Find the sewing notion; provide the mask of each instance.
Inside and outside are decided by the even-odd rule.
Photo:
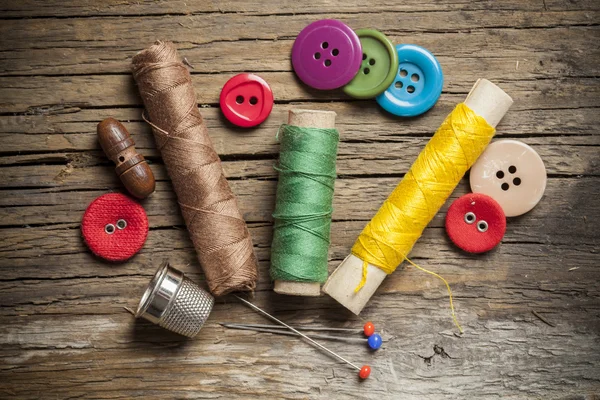
[[[155,191],[155,179],[151,169],[143,156],[136,151],[134,142],[126,128],[117,120],[113,118],[108,118],[97,124],[97,133],[99,142],[107,157],[116,164],[116,170],[117,174],[130,194],[139,199],[143,199]]]
[[[352,248],[352,252],[333,273],[323,287],[324,291],[354,313],[359,314],[387,274],[391,273],[405,260],[414,266],[442,279],[439,275],[420,267],[408,259],[409,253],[427,225],[447,199],[465,173],[473,164],[491,140],[496,126],[512,104],[512,99],[497,86],[486,80],[478,80],[464,102],[459,104],[441,125],[398,186],[394,190],[371,221],[363,230]]]
[[[292,336],[300,336],[295,333],[287,330],[284,326],[277,325],[251,324],[221,323],[222,326],[232,329],[246,330]],[[342,341],[360,343],[366,343],[373,350],[378,350],[382,344],[382,339],[379,334],[373,333],[367,338],[358,338],[350,336],[336,336],[320,334],[311,334],[311,337],[321,339],[327,340]],[[295,326],[296,330],[321,332],[326,331],[341,333],[363,333],[362,331],[354,329],[314,327]]]
[[[349,365],[354,369],[359,371],[359,376],[362,380],[368,378],[371,372],[371,368],[367,365],[359,367],[352,363],[336,353],[332,351],[327,348],[296,329],[286,324],[268,313],[252,303],[246,300],[239,297],[240,296],[234,296],[252,309],[269,318],[307,341],[312,345],[322,350],[341,361]]]
[[[278,137],[281,144],[279,159],[275,167],[279,174],[276,198],[276,206],[273,216],[275,220],[271,252],[271,276],[275,283],[274,290],[282,294],[309,296],[320,296],[320,286],[327,278],[333,196],[336,173],[336,158],[339,139],[339,134],[335,127],[335,113],[330,111],[290,110],[288,124],[280,127]]]
[[[545,167],[541,158],[533,148],[522,142],[510,139],[505,139],[492,142],[471,169],[470,176],[470,182],[471,190],[476,193],[482,193],[490,196],[499,203],[507,217],[519,216],[528,212],[540,201],[545,191],[547,176]]]
[[[81,230],[85,242],[92,252],[99,257],[109,261],[118,262],[125,261],[134,256],[141,249],[145,242],[148,234],[148,220],[144,208],[137,202],[128,196],[118,193],[108,193],[97,198],[91,202],[84,213],[81,224]]]
[[[262,123],[269,115],[273,107],[274,100],[272,91],[269,85],[264,79],[255,74],[243,73],[235,76],[227,81],[220,94],[220,107],[223,114],[231,123],[238,126],[247,128],[256,126]]]
[[[396,48],[398,60],[398,70],[393,83],[382,93],[376,97],[377,103],[386,111],[397,116],[406,117],[413,117],[425,113],[436,103],[442,93],[443,83],[443,74],[440,64],[432,53],[420,46],[409,44],[398,44]]]
[[[492,198],[483,194],[473,193],[469,193],[454,201],[449,208],[446,217],[445,225],[447,234],[454,244],[463,250],[472,253],[482,253],[490,250],[497,246],[501,241],[506,231],[506,217],[500,205]]]
[[[258,278],[257,261],[248,229],[223,172],[219,157],[214,149],[205,124],[197,106],[195,93],[187,66],[183,63],[172,42],[159,42],[135,55],[132,60],[133,74],[146,109],[144,117],[151,126],[157,146],[160,151],[177,196],[181,211],[211,291],[216,296],[235,291],[253,291]]]
[[[352,81],[343,87],[343,91],[347,94],[355,98],[364,99],[374,98],[388,88],[394,80],[398,71],[398,57],[394,46],[390,40],[382,33],[378,31],[370,29],[360,29],[355,32],[359,38],[362,49],[362,63],[360,69]]]
[[[344,86],[354,78],[359,70],[362,60],[361,44],[358,36],[353,30],[341,21],[329,19],[323,19],[312,23],[305,27],[298,35],[293,45],[291,59],[294,70],[297,75],[305,84],[316,89],[325,90],[335,89]]]
[[[189,279],[180,271],[170,266],[168,262],[164,262],[158,269],[144,292],[135,313],[136,318],[143,318],[168,330],[191,338],[197,335],[211,313],[214,303],[214,298],[208,293]]]

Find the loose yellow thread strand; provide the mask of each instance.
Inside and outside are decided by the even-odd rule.
[[[406,261],[416,268],[422,271],[432,275],[438,278],[443,281],[447,288],[449,295],[449,300],[452,317],[455,324],[459,330],[462,335],[463,330],[457,319],[453,303],[453,298],[451,289],[448,282],[443,277],[436,273],[428,270],[418,265],[409,259],[405,258]]]
[[[452,312],[458,327],[454,311],[451,293],[448,283],[440,276],[414,264],[407,257],[425,228],[437,213],[467,171],[479,157],[494,135],[495,129],[462,102],[457,105],[419,155],[409,171],[383,204],[377,213],[360,234],[352,249],[352,253],[364,261],[362,278],[355,291],[359,291],[366,284],[368,264],[374,265],[388,274],[392,273],[405,259],[412,265],[441,279],[448,287]]]
[[[450,305],[451,313],[453,320],[459,331],[462,335],[463,330],[457,319],[453,302],[453,297],[451,289],[449,284],[445,278],[434,272],[426,269],[418,265],[408,258],[404,257],[406,261],[416,268],[422,271],[432,275],[440,279],[446,285],[449,296],[449,301]],[[362,287],[366,281],[366,271],[368,267],[368,262],[364,260],[363,265],[363,276],[361,280],[361,284],[355,289],[355,293],[359,291]]]

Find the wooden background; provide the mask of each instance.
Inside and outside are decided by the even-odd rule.
[[[39,399],[101,398],[338,399],[547,398],[597,399],[600,392],[600,216],[599,49],[600,3],[596,0],[387,0],[375,2],[360,0],[102,1],[21,0],[0,2],[0,398]],[[409,267],[390,275],[359,318],[352,315],[330,298],[294,298],[273,294],[268,273],[276,175],[272,167],[279,151],[274,135],[291,108],[334,110],[341,135],[330,269],[338,265],[367,221],[407,170],[434,131],[480,76],[494,81],[513,97],[516,102],[498,128],[498,137],[516,138],[532,145],[545,161],[549,180],[544,198],[532,212],[509,221],[503,244],[488,254],[473,256],[458,251],[447,239],[443,227],[446,207],[436,217],[411,253],[414,260],[446,277],[454,290],[458,315],[466,333],[458,338],[449,314],[446,289],[438,280]],[[135,322],[123,307],[134,307],[160,259],[167,259],[198,282],[204,280],[149,128],[141,120],[142,105],[129,70],[131,57],[157,39],[173,40],[190,63],[199,102],[226,173],[250,227],[262,271],[254,302],[290,323],[360,327],[369,318],[384,333],[384,347],[373,355],[362,346],[328,341],[330,347],[358,364],[369,363],[374,371],[369,381],[359,382],[355,372],[294,338],[226,330],[217,323],[227,321],[265,323],[264,319],[229,297],[218,299],[208,323],[195,340],[186,340],[143,321]],[[294,38],[306,24],[321,18],[339,18],[355,29],[366,27],[382,30],[396,43],[416,43],[436,54],[445,73],[444,91],[437,105],[422,117],[398,120],[382,111],[374,101],[354,101],[338,91],[317,92],[301,84],[291,71],[290,52]],[[124,121],[157,177],[157,190],[144,204],[152,229],[141,253],[125,264],[111,265],[93,257],[82,242],[79,223],[87,204],[100,194],[124,190],[96,140],[95,125],[109,115]],[[217,97],[224,82],[238,72],[257,72],[270,83],[277,101],[270,118],[257,130],[233,128],[220,114]],[[451,198],[467,193],[468,185],[464,179]],[[553,326],[534,316],[534,310]]]

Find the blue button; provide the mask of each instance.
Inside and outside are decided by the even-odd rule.
[[[399,61],[398,73],[393,83],[381,94],[376,97],[378,104],[387,111],[395,115],[405,117],[411,117],[419,115],[429,110],[437,101],[442,91],[443,83],[443,75],[441,67],[435,56],[425,49],[419,46],[410,44],[403,44],[395,46]]]

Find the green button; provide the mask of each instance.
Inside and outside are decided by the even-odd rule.
[[[370,29],[362,29],[355,31],[360,40],[363,52],[361,68],[355,77],[342,89],[345,93],[355,98],[364,99],[373,98],[386,90],[392,83],[396,75],[398,68],[398,57],[394,46],[390,40],[382,33],[378,31]]]

